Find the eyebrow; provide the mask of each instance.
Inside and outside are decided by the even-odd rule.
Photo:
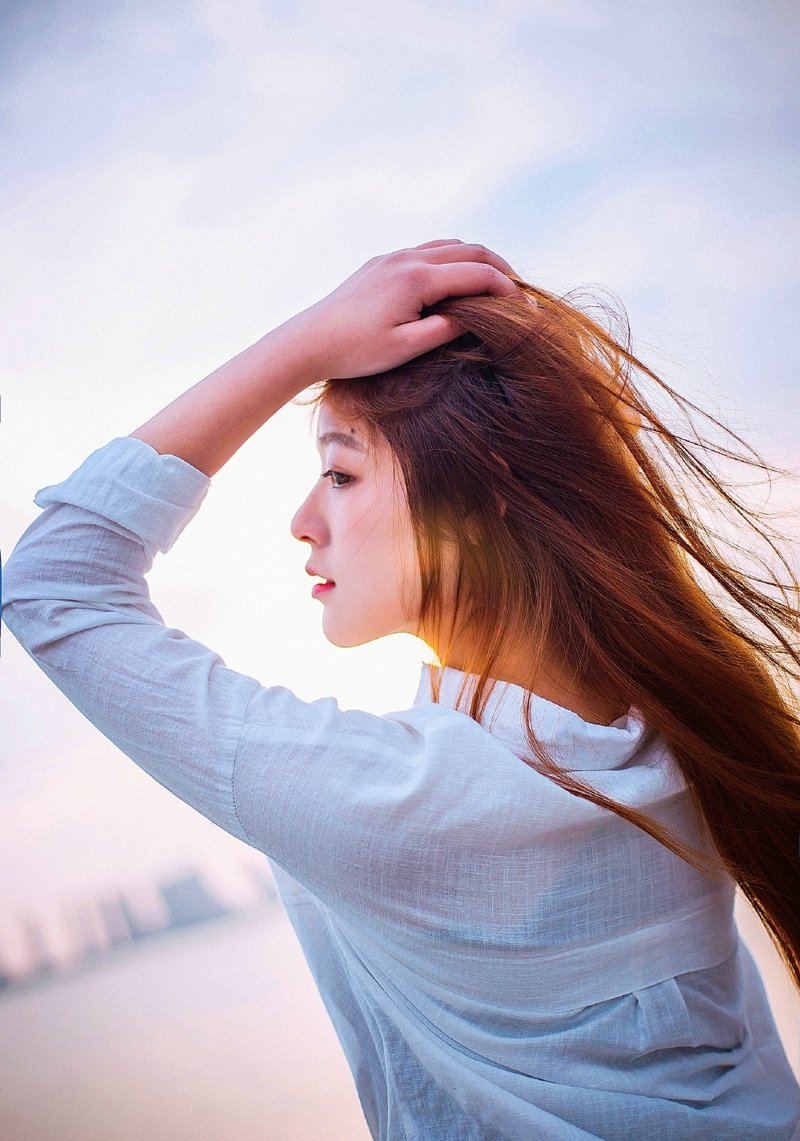
[[[329,444],[338,444],[362,453],[366,450],[361,443],[352,435],[344,432],[336,431],[330,431],[324,433],[318,437],[317,442],[318,446]]]

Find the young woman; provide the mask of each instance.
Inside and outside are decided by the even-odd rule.
[[[620,343],[569,304],[518,280],[504,260],[480,246],[445,240],[373,259],[330,295],[231,360],[133,433],[100,447],[67,479],[36,494],[44,513],[25,533],[6,567],[5,620],[40,667],[97,727],[167,788],[270,859],[285,904],[351,1066],[372,1135],[386,1140],[790,1139],[800,1118],[800,1092],[781,1049],[759,976],[732,920],[736,881],[756,907],[800,982],[798,821],[800,737],[790,686],[800,668],[794,579],[783,592],[727,563],[678,480],[681,469],[767,540],[770,535],[703,463],[704,445],[674,435],[654,413],[633,379],[661,383]],[[332,698],[306,704],[282,686],[265,688],[160,619],[143,577],[198,510],[214,474],[277,409],[315,383],[322,474],[291,523],[294,536],[308,545],[326,636],[338,646],[353,646],[399,630],[418,634],[436,651],[442,667],[424,666],[413,708],[384,716],[340,710]]]

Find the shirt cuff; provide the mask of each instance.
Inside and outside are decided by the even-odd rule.
[[[199,508],[210,486],[211,478],[179,457],[160,454],[147,443],[135,437],[119,437],[95,451],[64,481],[39,489],[33,500],[40,507],[64,503],[88,510],[120,525],[161,552],[167,552]]]

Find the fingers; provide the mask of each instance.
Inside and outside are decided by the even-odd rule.
[[[502,270],[487,262],[466,261],[466,260],[431,266],[428,276],[422,287],[422,303],[426,308],[447,297],[471,296],[483,293],[491,293],[497,295],[507,295],[517,291],[518,287]]]
[[[414,252],[425,252],[424,260],[430,264],[442,264],[446,262],[463,260],[476,261],[485,261],[506,274],[515,272],[510,264],[495,252],[480,244],[462,242],[457,239],[447,239],[428,242],[413,248]]]
[[[394,335],[397,343],[403,345],[403,352],[406,359],[411,359],[441,346],[457,336],[458,331],[452,319],[444,315],[434,314],[416,321],[406,323],[396,329]]]
[[[465,244],[458,239],[440,239],[423,243],[411,248],[415,250],[422,250],[429,249],[446,245],[461,245]]]

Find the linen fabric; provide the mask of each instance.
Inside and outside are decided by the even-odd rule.
[[[212,821],[268,856],[283,901],[346,1054],[373,1137],[388,1141],[509,1141],[790,1139],[800,1117],[800,1092],[783,1053],[757,970],[733,923],[734,884],[726,874],[702,875],[627,821],[565,791],[523,759],[522,688],[499,682],[480,724],[463,712],[475,677],[443,669],[439,703],[432,702],[433,667],[424,664],[413,708],[380,716],[341,708],[332,697],[311,702],[230,669],[216,653],[165,623],[150,598],[146,578],[157,551],[167,552],[201,505],[211,482],[201,471],[128,436],[93,452],[71,476],[34,496],[43,512],[23,535],[5,567],[5,622],[37,664],[96,727],[156,780]],[[670,750],[633,709],[609,726],[596,725],[535,696],[530,709],[536,734],[559,763],[616,800],[644,810],[699,848],[709,844]]]

